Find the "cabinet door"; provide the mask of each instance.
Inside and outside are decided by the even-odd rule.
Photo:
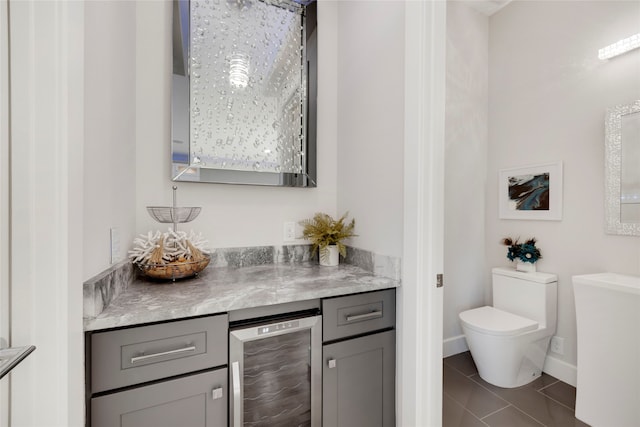
[[[225,368],[131,389],[91,399],[91,427],[227,427],[227,369]]]
[[[323,427],[393,427],[395,423],[395,330],[370,335],[323,346]]]

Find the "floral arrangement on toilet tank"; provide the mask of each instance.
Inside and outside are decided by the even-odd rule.
[[[508,247],[507,254],[507,258],[511,261],[516,261],[516,271],[532,272],[536,271],[535,263],[541,258],[542,258],[540,250],[536,246],[536,238],[531,238],[522,243],[519,242],[519,238],[515,239],[508,237],[502,240],[502,243]]]

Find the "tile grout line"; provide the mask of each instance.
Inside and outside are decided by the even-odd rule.
[[[508,406],[513,406],[517,410],[532,419],[540,425],[544,426],[546,425],[532,415],[528,413],[520,408],[514,403],[507,399],[495,393],[491,390],[485,387],[480,383],[470,378],[468,378],[472,381],[477,384],[485,390],[486,390],[493,394],[497,397],[509,404]],[[571,410],[572,409],[553,399],[537,390],[532,390],[540,394],[544,397],[549,399]],[[500,409],[501,410],[507,407]]]
[[[546,424],[537,419],[532,415],[528,413],[514,405],[513,404],[514,409],[515,409],[534,421],[542,426],[546,427]]]
[[[478,373],[476,369],[476,372],[469,374],[467,374],[454,366],[446,362],[443,363],[452,369],[453,369],[462,375],[468,378]]]
[[[492,412],[488,414],[481,418],[479,419],[482,421],[486,418],[495,414],[510,407],[514,407],[515,409],[515,406],[509,402],[507,402],[508,404],[507,406],[503,407]]]
[[[508,401],[497,394],[491,390],[485,387],[480,383],[476,381],[471,378],[472,377],[479,374],[477,371],[471,374],[467,375],[463,372],[453,366],[449,364],[447,364],[450,368],[461,374],[464,377],[468,379],[486,391],[487,391],[493,395],[501,400],[507,402],[505,403],[510,404],[512,403]],[[450,397],[455,400],[451,395]]]
[[[486,423],[467,408],[461,403],[459,402],[452,396],[449,393],[443,392],[443,395],[448,397],[457,405],[461,407],[463,411],[467,413],[488,427],[490,426]]]
[[[550,384],[546,385],[536,391],[541,392],[543,390],[547,389],[547,388],[560,382],[560,380],[556,379],[556,381]]]
[[[512,404],[512,403],[503,397],[499,395],[490,389],[486,387],[481,383],[470,378],[476,374],[474,374],[469,377],[468,378],[473,382],[485,390],[502,400],[510,404]],[[478,377],[480,378],[479,375],[478,373]]]
[[[571,407],[557,400],[552,397],[545,394],[540,391],[537,392],[539,393],[546,398],[547,398],[570,410],[575,414],[575,408],[571,408]],[[574,416],[575,418],[575,415]]]

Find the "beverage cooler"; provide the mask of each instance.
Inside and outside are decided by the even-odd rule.
[[[322,368],[321,364],[322,350],[322,316],[305,314],[259,321],[244,321],[238,325],[232,325],[229,342],[230,363],[230,427],[240,427],[287,425],[321,427]]]

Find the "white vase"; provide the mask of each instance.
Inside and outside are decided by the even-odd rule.
[[[531,273],[536,272],[536,267],[534,263],[523,262],[521,261],[517,261],[516,264],[516,271],[527,272]]]
[[[339,265],[339,251],[337,245],[330,245],[320,250],[320,265],[325,266],[333,267]]]

